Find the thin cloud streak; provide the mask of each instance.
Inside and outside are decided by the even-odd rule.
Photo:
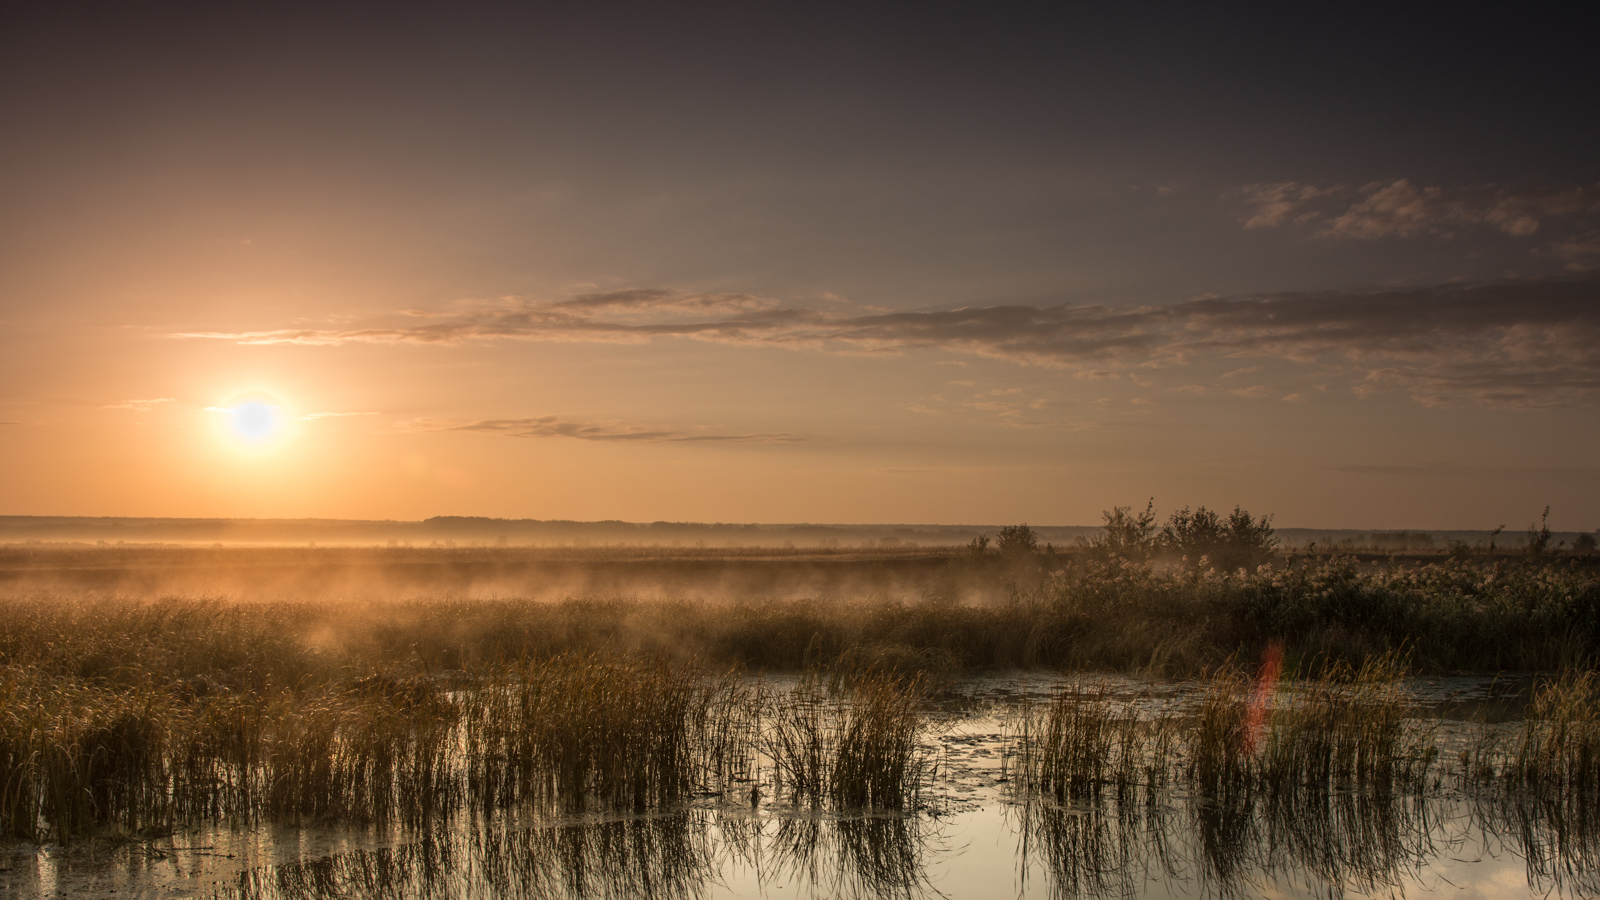
[[[124,401],[120,403],[103,406],[102,409],[122,409],[140,412],[146,412],[159,405],[176,402],[174,398],[157,398],[153,399],[136,399]]]
[[[787,433],[707,434],[667,429],[651,429],[611,422],[600,423],[567,421],[554,415],[527,418],[493,419],[469,422],[441,419],[417,419],[404,426],[405,430],[416,432],[465,432],[521,438],[541,438],[562,437],[587,441],[608,442],[725,443],[746,443],[769,444],[805,442],[806,438]]]
[[[1600,186],[1514,188],[1496,184],[1455,188],[1416,185],[1404,178],[1388,182],[1373,182],[1352,190],[1342,185],[1323,187],[1295,182],[1246,185],[1242,192],[1251,210],[1243,222],[1246,229],[1296,226],[1312,228],[1319,238],[1360,240],[1427,235],[1455,237],[1468,228],[1489,228],[1514,237],[1529,237],[1551,220],[1568,220],[1600,212]]]
[[[377,411],[361,411],[359,412],[319,412],[306,414],[297,418],[303,421],[312,421],[329,418],[337,418],[359,416],[377,415]]]
[[[875,354],[933,350],[1074,372],[1088,380],[1115,378],[1120,368],[1153,371],[1207,360],[1264,359],[1331,365],[1362,396],[1399,390],[1430,406],[1462,399],[1493,406],[1552,406],[1587,398],[1600,391],[1600,280],[1589,278],[1507,283],[1475,287],[1441,286],[1369,291],[1331,291],[1230,298],[1206,297],[1170,306],[1120,310],[1105,306],[1004,306],[863,315],[787,307],[760,298],[650,291],[596,294],[554,304],[527,303],[443,318],[413,327],[180,334],[174,337],[230,340],[250,344],[303,344],[331,346],[353,343],[456,345],[491,340],[633,343],[679,338],[731,345]],[[618,308],[661,316],[662,320],[638,324],[595,312]],[[716,316],[682,317],[676,313],[695,308],[720,310]]]

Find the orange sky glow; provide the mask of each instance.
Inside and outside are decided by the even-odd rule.
[[[997,58],[1026,60],[1027,72],[962,56],[864,31],[854,37],[734,19],[759,45],[710,54],[705,33],[656,21],[402,21],[387,29],[331,18],[256,25],[215,11],[171,31],[130,22],[30,21],[8,30],[0,102],[12,138],[0,154],[0,515],[419,518],[436,515],[685,521],[1093,524],[1112,505],[1246,507],[1289,525],[1365,528],[1519,528],[1550,504],[1552,528],[1600,527],[1600,267],[1600,169],[1572,133],[1465,139],[1519,115],[1517,93],[1484,109],[1468,95],[1431,94],[1404,138],[1340,92],[1369,88],[1304,80],[1305,121],[1265,77],[1229,70],[1183,28],[1154,34],[1145,52],[1172,63],[1146,78],[1091,80],[1018,30]],[[1310,47],[1302,75],[1344,59],[1336,49]],[[1452,88],[1399,81],[1395,104]],[[1144,46],[1104,22],[1112,46]],[[1094,56],[1132,74],[1139,60]]]

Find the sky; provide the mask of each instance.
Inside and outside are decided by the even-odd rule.
[[[1111,506],[1243,508],[1308,528],[1522,528],[1549,504],[1551,528],[1600,527],[1600,118],[1600,64],[1589,23],[1535,6],[1432,14],[1350,6],[1115,5],[659,4],[69,5],[3,13],[0,40],[0,514],[385,518],[467,515],[577,520],[1092,524]]]

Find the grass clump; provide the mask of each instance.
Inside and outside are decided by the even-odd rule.
[[[933,768],[921,745],[928,726],[922,708],[927,695],[926,683],[920,674],[901,679],[874,672],[857,678],[833,693],[824,689],[822,679],[814,674],[804,678],[788,697],[774,697],[763,745],[774,766],[776,790],[793,800],[814,805],[829,802],[841,808],[914,809]]]
[[[1041,708],[1025,709],[1013,720],[1014,755],[1008,760],[1005,774],[1015,789],[1047,797],[1058,803],[1098,799],[1110,794],[1126,799],[1140,787],[1153,787],[1165,782],[1175,724],[1167,715],[1143,722],[1131,707],[1112,704],[1105,684],[1094,686],[1073,685],[1059,693]]]
[[[465,700],[464,737],[468,749],[468,793],[481,808],[507,807],[530,800],[576,809],[593,800],[635,809],[682,801],[696,788],[743,766],[745,732],[738,721],[749,704],[739,702],[741,688],[730,678],[709,678],[697,669],[664,661],[586,654],[565,654],[545,660],[526,660],[487,674]]]

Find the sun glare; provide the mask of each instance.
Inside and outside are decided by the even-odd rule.
[[[269,440],[277,433],[281,426],[281,418],[278,408],[263,402],[256,401],[239,404],[231,409],[231,424],[236,434],[247,441],[258,442]]]
[[[224,435],[234,445],[249,449],[264,449],[280,443],[288,436],[288,425],[291,419],[281,402],[268,396],[253,394],[238,398],[224,406],[209,407],[207,411],[217,415]]]

